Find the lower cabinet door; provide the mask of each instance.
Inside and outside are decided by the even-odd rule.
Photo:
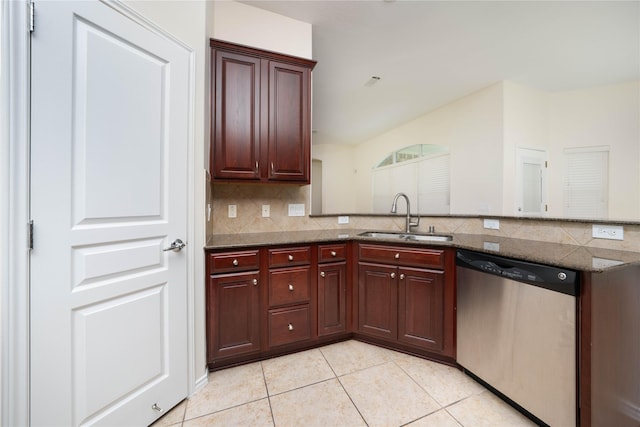
[[[311,337],[311,323],[309,305],[305,305],[269,310],[269,346],[272,347],[310,339]]]
[[[379,264],[359,263],[358,290],[358,329],[360,333],[396,341],[397,333],[397,267],[388,266]]]
[[[216,359],[256,352],[260,351],[260,312],[259,299],[258,272],[247,272],[210,277],[207,292],[207,316],[208,362],[212,363]]]
[[[444,272],[419,269],[399,268],[398,295],[398,341],[431,351],[442,352],[444,348],[445,332],[445,289]]]
[[[324,336],[347,331],[346,330],[346,262],[339,263],[320,264],[318,268],[317,302],[318,308],[318,336]]]

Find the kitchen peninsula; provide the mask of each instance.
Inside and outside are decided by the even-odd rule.
[[[405,343],[398,339],[387,339],[363,332],[361,315],[363,308],[359,303],[358,280],[359,247],[372,245],[395,250],[425,250],[442,255],[445,283],[455,277],[454,259],[456,249],[466,249],[570,269],[579,272],[580,282],[576,319],[578,327],[577,336],[579,426],[602,425],[604,420],[619,419],[622,410],[632,411],[634,398],[638,398],[635,384],[640,380],[633,358],[640,355],[640,343],[633,339],[629,326],[638,323],[638,313],[634,308],[640,305],[640,288],[637,282],[640,275],[640,252],[624,251],[571,244],[563,244],[490,235],[454,233],[452,241],[419,243],[359,236],[366,229],[330,229],[276,233],[272,232],[217,235],[210,235],[205,249],[208,257],[219,254],[304,247],[317,256],[318,248],[325,246],[343,247],[347,250],[338,261],[344,265],[348,274],[339,280],[345,280],[346,298],[342,301],[337,293],[332,301],[346,304],[346,326],[335,334],[322,337],[317,336],[318,290],[317,285],[322,266],[310,254],[310,294],[307,300],[309,319],[305,318],[309,329],[304,338],[280,347],[269,348],[267,333],[262,331],[266,341],[247,354],[222,361],[219,367],[215,359],[210,359],[210,369],[286,353],[352,337],[376,344],[405,351],[455,366],[455,348],[443,352]],[[455,336],[454,307],[447,307],[445,303],[441,326]],[[261,301],[255,307],[263,312],[268,311],[267,302]],[[407,318],[407,312],[397,312],[398,323]],[[622,395],[616,402],[611,401],[612,392]],[[264,260],[264,277],[268,277],[269,266]],[[268,328],[271,322],[262,322],[262,328]],[[256,272],[260,275],[261,267],[256,265]],[[450,291],[455,294],[455,280]]]

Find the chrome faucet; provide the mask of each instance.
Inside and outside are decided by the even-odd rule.
[[[411,222],[410,205],[409,197],[405,194],[400,192],[395,195],[392,205],[391,209],[391,213],[397,213],[397,202],[398,198],[402,197],[405,199],[407,207],[406,219],[405,232],[410,234],[411,230],[411,227],[415,227],[419,225],[420,217],[418,216],[416,222]]]

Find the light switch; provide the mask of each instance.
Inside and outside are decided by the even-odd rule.
[[[288,216],[292,217],[297,216],[295,217],[304,216],[305,214],[305,205],[303,204],[289,204],[288,207]]]

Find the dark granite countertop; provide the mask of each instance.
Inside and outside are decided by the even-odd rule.
[[[453,241],[439,242],[414,242],[402,240],[364,237],[358,235],[367,230],[347,229],[335,229],[333,230],[317,230],[232,234],[216,234],[208,237],[205,250],[222,250],[285,244],[318,243],[345,240],[380,242],[406,245],[461,248],[500,255],[526,261],[590,272],[598,272],[633,264],[640,264],[640,252],[622,251],[556,243],[471,234],[453,234]]]

